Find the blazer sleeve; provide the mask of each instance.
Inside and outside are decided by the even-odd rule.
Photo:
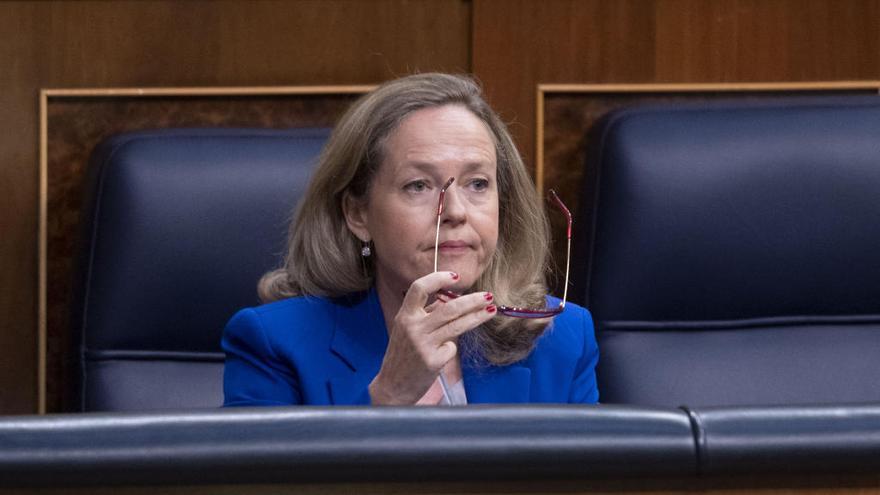
[[[292,405],[302,403],[298,380],[290,366],[279,357],[274,350],[268,337],[259,313],[250,308],[239,311],[229,322],[224,329],[221,345],[226,354],[223,383],[224,391],[224,406]]]
[[[598,403],[599,397],[595,371],[599,355],[599,351],[594,332],[594,328],[591,316],[587,310],[583,309],[578,327],[582,330],[583,346],[582,355],[578,361],[569,399],[569,403]]]

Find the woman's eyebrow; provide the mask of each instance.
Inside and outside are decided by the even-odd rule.
[[[406,161],[400,165],[399,170],[404,170],[409,168],[413,168],[428,173],[435,173],[440,167],[435,163],[418,160],[414,161]],[[497,165],[489,161],[479,160],[464,163],[462,172],[466,173],[471,172],[485,168],[493,168]]]
[[[464,171],[467,172],[477,171],[481,169],[486,168],[494,169],[498,164],[488,161],[475,161],[466,163],[464,167]]]

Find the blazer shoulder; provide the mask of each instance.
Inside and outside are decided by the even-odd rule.
[[[593,322],[591,314],[588,309],[572,302],[567,302],[563,312],[555,318],[549,328],[560,327],[568,328],[575,327],[577,331],[581,332],[587,328],[592,334],[593,328]],[[548,297],[548,304],[550,308],[556,306],[560,303],[560,299],[553,297]]]
[[[283,320],[307,318],[311,320],[331,317],[334,310],[334,302],[328,298],[312,296],[297,296],[265,304],[251,308],[245,308],[251,310],[263,320],[270,320],[279,319]]]
[[[570,349],[581,349],[595,346],[595,339],[593,323],[591,314],[586,308],[571,302],[566,302],[566,306],[563,312],[555,317],[545,332],[539,339],[539,344],[547,345],[552,342],[554,347],[558,347]],[[558,305],[560,300],[554,297],[548,297],[548,304],[552,307]]]
[[[224,331],[225,337],[260,335],[273,346],[287,347],[304,339],[311,340],[321,340],[319,336],[330,332],[334,325],[335,317],[334,305],[332,301],[321,297],[299,296],[239,310],[230,320]]]

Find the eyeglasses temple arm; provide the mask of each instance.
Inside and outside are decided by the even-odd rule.
[[[550,189],[550,198],[563,213],[566,217],[567,223],[567,246],[565,278],[563,297],[560,306],[564,308],[567,300],[567,293],[569,284],[570,262],[571,239],[572,235],[572,216],[570,211],[561,200],[553,189]]]
[[[443,187],[440,190],[437,212],[437,218],[435,240],[434,267],[434,272],[438,271],[439,238],[439,233],[445,195],[446,191],[454,181],[454,177],[450,177]]]
[[[435,239],[434,267],[434,272],[438,272],[438,257],[439,235],[440,221],[441,217],[438,213],[437,219],[437,223]]]

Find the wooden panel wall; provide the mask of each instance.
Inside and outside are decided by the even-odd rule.
[[[545,0],[481,0],[474,2],[473,69],[483,80],[492,104],[516,125],[511,128],[528,162],[534,159],[535,86],[539,83],[763,82],[877,79],[880,75],[880,0]]]
[[[238,1],[167,1],[61,2],[0,3],[0,230],[0,413],[29,413],[37,410],[36,348],[37,252],[38,90],[49,87],[316,85],[321,84],[371,84],[416,70],[468,71],[469,65],[470,4],[459,0],[416,2],[402,0]]]
[[[176,2],[164,1],[67,2],[0,2],[0,387],[0,413],[36,411],[36,260],[38,123],[37,100],[39,87],[296,85],[301,84],[369,84],[418,70],[473,71],[483,82],[492,103],[509,122],[529,164],[534,161],[536,84],[545,83],[801,81],[880,78],[880,0],[329,0]]]

